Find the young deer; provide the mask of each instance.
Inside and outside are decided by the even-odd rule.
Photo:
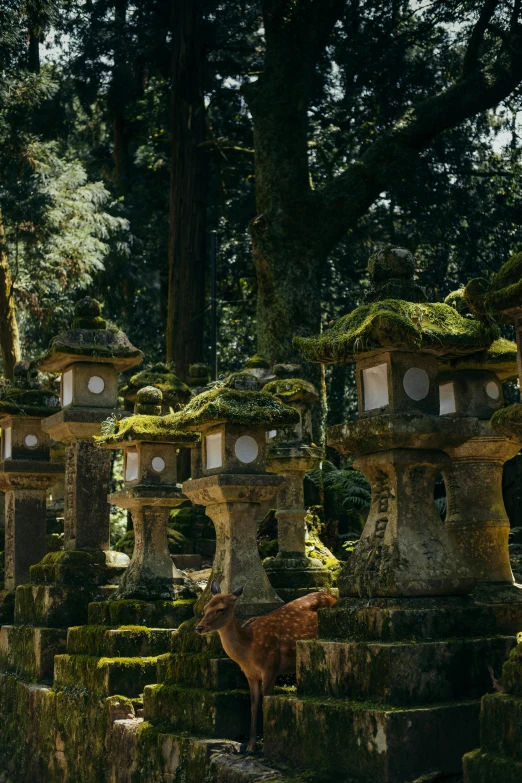
[[[240,666],[247,678],[251,697],[251,728],[247,752],[254,752],[256,747],[257,716],[260,700],[260,681],[263,687],[263,695],[272,695],[277,675],[296,672],[296,640],[318,638],[318,609],[333,605],[337,601],[333,596],[320,592],[312,593],[295,600],[265,615],[248,620],[244,625],[240,626],[235,618],[235,606],[244,589],[243,585],[230,594],[221,594],[219,585],[214,579],[210,587],[214,597],[205,605],[204,614],[195,630],[202,634],[218,631],[224,649],[228,656]]]

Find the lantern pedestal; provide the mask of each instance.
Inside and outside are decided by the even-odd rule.
[[[318,559],[306,557],[305,540],[306,535],[303,480],[305,473],[316,467],[322,455],[321,449],[299,444],[294,446],[274,446],[269,448],[267,462],[268,471],[283,478],[285,482],[278,491],[276,503],[277,507],[276,516],[278,523],[278,540],[279,550],[277,556],[265,559],[263,564],[272,585],[283,600],[289,601],[322,588],[328,588],[331,584],[331,577],[329,572]]]
[[[120,586],[114,595],[113,599],[165,600],[170,601],[177,597],[187,599],[195,597],[195,591],[185,585],[186,580],[183,575],[174,565],[168,549],[167,526],[170,510],[182,504],[186,499],[176,487],[160,486],[151,487],[138,486],[110,494],[108,500],[121,508],[131,510],[133,520],[135,537],[134,550],[130,564],[121,580]]]
[[[206,513],[214,523],[216,531],[216,551],[211,579],[216,579],[224,593],[229,593],[245,582],[245,589],[236,611],[242,616],[262,615],[279,607],[283,603],[274,590],[261,563],[257,546],[255,522],[259,504],[273,496],[284,481],[281,477],[264,474],[234,474],[223,473],[184,482],[183,493],[193,501],[206,507]],[[196,611],[202,610],[209,598],[206,590],[196,603]]]

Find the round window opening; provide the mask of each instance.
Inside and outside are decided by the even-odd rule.
[[[88,388],[91,393],[96,394],[100,394],[104,391],[105,385],[104,379],[99,376],[90,376],[88,383]]]
[[[424,399],[427,395],[429,391],[429,377],[427,373],[424,369],[412,367],[408,369],[405,374],[403,380],[403,386],[406,393],[410,398],[416,401]]]
[[[500,396],[500,391],[498,385],[493,381],[489,381],[486,386],[486,392],[489,397],[493,400],[498,400]]]
[[[259,450],[256,440],[250,436],[246,435],[239,437],[235,444],[235,453],[239,461],[240,461],[246,464],[253,462],[257,458]]]
[[[163,471],[165,467],[165,462],[163,458],[159,457],[154,457],[152,460],[152,467],[154,471],[159,473]]]
[[[36,435],[32,434],[27,434],[29,435],[26,435],[24,440],[25,444],[28,448],[34,448],[38,443],[38,439]]]

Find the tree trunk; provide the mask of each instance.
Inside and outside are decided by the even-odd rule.
[[[189,364],[204,360],[204,316],[206,240],[205,227],[207,184],[207,165],[206,156],[201,145],[205,138],[205,114],[202,83],[201,4],[198,0],[172,0],[172,88],[171,121],[172,142],[168,256],[169,270],[166,352],[167,360],[174,362],[177,374],[186,380]]]
[[[2,355],[4,375],[7,379],[12,379],[14,375],[14,364],[21,359],[18,325],[16,319],[12,280],[8,260],[7,250],[5,242],[5,234],[2,216],[0,211],[0,350]]]
[[[128,144],[125,113],[129,90],[129,83],[132,78],[128,68],[125,38],[126,32],[127,0],[114,0],[115,28],[114,61],[111,84],[108,99],[109,110],[112,116],[114,177],[117,193],[122,196],[126,189],[125,175],[127,166]]]

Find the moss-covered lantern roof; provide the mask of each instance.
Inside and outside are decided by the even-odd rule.
[[[440,365],[441,371],[462,370],[489,370],[495,373],[501,381],[512,380],[518,378],[517,357],[517,347],[515,342],[503,338],[499,338],[493,342],[488,349],[454,359],[444,359]]]
[[[50,389],[45,388],[43,380],[34,364],[27,361],[21,361],[16,363],[14,370],[14,379],[0,388],[0,415],[32,416],[45,417],[52,415],[60,409],[60,398]]]
[[[135,403],[138,391],[143,388],[149,386],[154,386],[162,391],[163,398],[163,402],[170,407],[175,408],[186,404],[192,395],[190,388],[182,381],[178,377],[174,372],[172,367],[165,363],[157,363],[148,367],[131,377],[126,386],[122,387],[121,394],[127,402]]]
[[[492,314],[505,312],[517,308],[522,308],[522,251],[512,256],[500,269],[491,282],[483,278],[476,278],[470,281],[466,287],[465,292],[466,299],[471,309],[478,314]]]
[[[93,438],[98,446],[111,449],[121,449],[125,447],[135,445],[141,442],[166,443],[189,447],[199,441],[199,437],[196,433],[180,431],[172,423],[172,416],[161,416],[162,396],[161,390],[151,385],[138,390],[135,411],[135,415],[122,419],[118,419],[114,416],[106,420],[102,425],[102,434]]]
[[[169,417],[176,426],[183,430],[202,431],[213,425],[227,423],[256,427],[261,426],[269,428],[292,426],[299,422],[300,418],[298,411],[282,402],[273,396],[255,389],[256,379],[246,373],[236,373],[224,383],[200,394],[192,399],[182,411]]]
[[[43,370],[62,373],[72,362],[90,362],[109,363],[115,366],[118,371],[124,371],[140,363],[143,358],[143,353],[132,345],[125,333],[115,328],[106,328],[106,322],[101,316],[101,304],[88,296],[76,303],[75,316],[71,328],[53,338],[48,349],[37,362],[38,367]]]
[[[373,293],[370,298],[377,292],[397,294],[397,298],[387,298],[366,303],[339,319],[327,330],[317,337],[294,337],[294,344],[308,361],[326,364],[351,362],[387,350],[423,352],[450,359],[487,349],[499,336],[498,328],[493,322],[476,320],[462,316],[452,304],[420,301],[420,294],[412,278],[408,281],[407,274],[413,275],[414,266],[408,256],[398,256],[397,263],[385,265],[384,261],[391,256],[396,256],[403,249],[393,248],[386,251],[384,259],[378,254],[370,259],[369,269]]]
[[[296,402],[300,402],[310,404],[315,404],[319,399],[319,395],[313,384],[305,380],[298,378],[287,378],[285,379],[279,379],[269,382],[263,389],[263,393],[271,394],[282,402],[289,404]]]
[[[494,413],[490,421],[491,425],[494,430],[510,437],[515,437],[522,442],[522,404],[514,404],[500,409]]]

